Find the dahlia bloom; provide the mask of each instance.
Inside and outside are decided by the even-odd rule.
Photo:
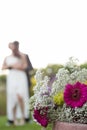
[[[87,85],[85,84],[79,83],[81,82],[77,82],[74,84],[67,84],[64,91],[64,100],[67,105],[73,107],[73,108],[78,107],[82,107],[83,105],[87,100]]]
[[[46,108],[45,109],[43,108],[44,110],[40,109],[40,110],[36,109],[34,110],[34,113],[33,116],[36,121],[37,122],[42,126],[44,127],[47,127],[48,124],[47,111],[46,111],[47,109]],[[45,112],[43,113],[43,111]],[[44,111],[45,110],[45,111]],[[42,112],[41,112],[42,111]]]

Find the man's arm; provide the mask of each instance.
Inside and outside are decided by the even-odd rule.
[[[22,70],[26,71],[25,70],[28,66],[27,59],[25,54],[21,53],[20,56],[21,54],[21,62],[19,63],[14,64],[12,67],[12,68]]]

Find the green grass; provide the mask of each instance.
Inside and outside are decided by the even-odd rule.
[[[0,130],[41,130],[41,126],[40,126],[34,122],[25,124],[26,125],[20,126],[6,126],[6,117],[4,116],[0,116]],[[52,130],[52,128],[50,126],[45,129],[47,130]]]

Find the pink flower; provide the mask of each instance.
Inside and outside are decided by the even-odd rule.
[[[73,108],[78,107],[82,107],[83,105],[87,100],[87,85],[83,84],[79,82],[76,82],[76,83],[72,85],[73,84],[67,84],[64,91],[64,100],[67,105],[73,107]]]
[[[45,108],[45,111],[42,115],[41,113],[42,109],[39,110],[35,109],[34,112],[33,116],[36,121],[42,126],[47,127],[48,123],[47,112],[47,108]],[[43,107],[43,109],[44,109],[44,108]]]

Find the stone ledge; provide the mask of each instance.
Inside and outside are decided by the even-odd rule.
[[[53,124],[53,129],[51,130],[87,130],[87,125],[85,124],[74,123],[62,122],[57,121],[57,122]]]

